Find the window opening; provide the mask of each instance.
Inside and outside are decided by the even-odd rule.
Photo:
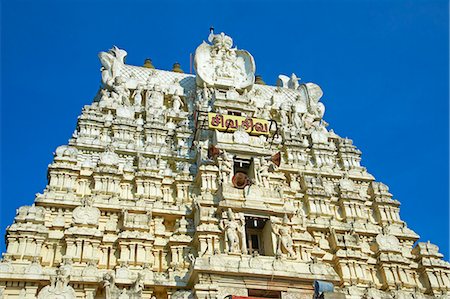
[[[247,246],[249,254],[267,255],[265,248],[267,245],[267,237],[264,230],[268,219],[259,218],[255,217],[246,217],[246,232]]]
[[[239,189],[243,189],[247,186],[250,185],[254,177],[253,164],[253,160],[251,159],[247,159],[235,157],[233,160],[234,162],[234,175],[232,180],[233,186]]]
[[[243,114],[239,111],[228,110],[230,111],[227,112],[228,114],[229,115],[241,116]]]
[[[83,240],[82,239],[81,246],[80,261],[81,264],[83,261],[84,246],[85,241]]]
[[[111,253],[111,247],[108,247],[107,252],[107,269],[110,269],[110,265]]]

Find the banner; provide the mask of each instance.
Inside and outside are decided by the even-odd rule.
[[[231,115],[224,115],[216,113],[208,113],[208,124],[210,129],[216,129],[220,131],[234,132],[241,126],[249,133],[255,135],[269,135],[269,121],[264,119],[246,117]]]

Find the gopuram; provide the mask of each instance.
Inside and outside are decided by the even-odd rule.
[[[0,298],[78,299],[131,299],[135,298],[170,299],[276,298],[290,299],[311,298],[383,299],[394,298],[450,298],[450,264],[443,260],[436,244],[417,242],[419,237],[399,216],[399,201],[395,200],[386,185],[375,180],[360,163],[362,154],[349,139],[338,136],[323,119],[325,108],[321,101],[322,89],[314,83],[304,83],[295,75],[280,75],[276,86],[267,86],[255,72],[255,61],[249,52],[235,48],[229,35],[212,33],[196,50],[194,61],[195,75],[184,73],[176,63],[172,71],[156,70],[148,59],[142,67],[125,64],[126,51],[116,47],[100,53],[102,85],[91,105],[84,106],[74,132],[67,145],[58,146],[48,170],[48,184],[31,205],[18,208],[14,222],[6,230],[7,249],[0,263]]]

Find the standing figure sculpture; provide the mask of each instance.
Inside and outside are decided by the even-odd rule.
[[[259,109],[259,113],[258,113],[260,118],[268,120],[269,119],[271,119],[271,107],[267,104],[263,106],[265,107]]]
[[[303,123],[301,114],[298,110],[297,106],[293,105],[292,108],[292,119],[293,129],[294,127],[295,131],[300,132],[301,128],[303,127]]]
[[[164,102],[164,96],[160,89],[158,85],[154,85],[151,91],[149,88],[146,93],[146,98],[145,96],[146,102],[146,110],[153,109],[157,109],[163,106]]]
[[[130,96],[130,92],[128,88],[126,87],[126,83],[124,79],[120,76],[117,76],[114,80],[114,82],[112,88],[113,89],[111,94],[116,101],[120,104],[122,104],[126,106],[130,106],[130,99],[129,101]]]
[[[222,155],[222,158],[219,162],[220,176],[222,183],[230,183],[232,178],[233,165],[233,161],[229,156],[225,150],[224,149]]]
[[[227,248],[227,252],[234,253],[245,253],[246,251],[245,241],[244,239],[245,233],[244,229],[245,225],[244,221],[241,219],[236,219],[234,214],[232,210],[228,207],[227,217],[223,217],[219,225],[220,229],[224,231],[225,235],[225,241]]]
[[[172,98],[172,107],[173,111],[177,113],[180,112],[180,108],[184,106],[184,104],[181,98],[177,95],[173,95]]]
[[[143,88],[141,84],[138,84],[133,94],[134,100],[134,106],[139,107],[141,106],[142,102],[142,94]]]
[[[280,121],[282,126],[285,127],[288,125],[289,121],[287,113],[288,112],[282,109],[279,111],[280,117]]]
[[[289,221],[287,215],[285,214],[283,219],[282,224],[274,224],[273,228],[273,232],[276,234],[277,238],[277,255],[281,255],[286,254],[291,258],[295,258],[295,253],[293,247],[293,242],[291,234],[291,229],[289,226]]]
[[[261,158],[260,159],[260,165],[257,170],[257,176],[258,174],[257,181],[258,185],[259,185],[262,187],[269,188],[269,172],[271,165],[268,160],[267,160],[263,157]]]

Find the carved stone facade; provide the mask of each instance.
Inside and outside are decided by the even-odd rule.
[[[318,280],[334,284],[334,293],[346,298],[446,298],[450,288],[450,264],[444,261],[436,245],[416,241],[420,238],[399,218],[399,201],[393,199],[386,185],[376,181],[360,163],[362,154],[349,140],[334,133],[322,118],[325,111],[320,87],[312,83],[302,83],[296,75],[280,75],[277,86],[255,84],[255,62],[248,52],[234,48],[232,39],[224,34],[211,34],[209,40],[198,47],[195,58],[197,76],[124,64],[127,52],[116,47],[100,54],[102,86],[92,104],[85,106],[69,143],[56,149],[53,163],[48,167],[48,185],[31,206],[19,207],[13,224],[6,229],[7,248],[0,263],[0,298],[184,298],[224,298],[230,295],[275,298],[313,298],[313,281]]]

